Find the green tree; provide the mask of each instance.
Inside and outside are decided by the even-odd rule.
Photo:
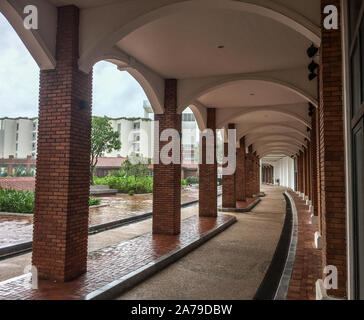
[[[120,150],[121,146],[121,143],[119,139],[119,131],[114,131],[107,117],[92,117],[91,144],[91,148],[90,171],[90,181],[93,186],[93,178],[94,170],[97,164],[99,157],[105,152],[111,152],[114,150]]]
[[[128,156],[124,162],[122,163],[121,168],[122,176],[127,177],[134,177],[135,181],[138,177],[144,177],[149,175],[149,168],[148,168],[151,163],[151,159],[147,159],[135,154],[131,154],[133,155]]]

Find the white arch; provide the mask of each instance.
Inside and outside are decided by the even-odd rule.
[[[151,106],[155,114],[160,114],[164,113],[164,79],[152,71],[144,65],[126,54],[120,50],[114,48],[99,58],[98,60],[94,61],[94,65],[95,64],[100,61],[105,60],[109,62],[113,63],[117,65],[120,71],[126,71],[133,76],[143,89],[151,104]]]
[[[246,141],[246,143],[250,145],[250,144],[257,143],[261,141],[278,141],[276,140],[283,141],[291,141],[297,143],[298,145],[302,145],[304,142],[298,139],[288,135],[278,134],[270,135],[272,134],[265,133],[267,134],[263,134],[253,137],[255,136],[248,135]]]
[[[276,147],[272,147],[268,148],[265,148],[257,150],[258,155],[259,153],[260,158],[262,158],[268,154],[276,153],[277,154],[286,154],[287,156],[291,156],[296,154],[297,152],[297,150],[290,148],[286,147],[282,148]]]
[[[261,130],[261,129],[276,128],[282,129],[283,132],[288,129],[295,132],[301,136],[310,140],[310,139],[309,135],[304,133],[295,127],[287,125],[271,124],[273,125],[258,125],[252,128],[239,132],[237,132],[237,138],[238,140],[242,137],[252,133],[253,132]]]
[[[307,127],[311,128],[312,127],[310,123],[308,121],[297,114],[286,110],[280,110],[274,107],[252,107],[250,108],[244,108],[232,115],[219,122],[217,126],[220,127],[218,128],[223,127],[229,123],[236,123],[235,119],[238,118],[254,113],[265,112],[271,112],[281,114],[285,116],[289,117],[301,123]]]
[[[104,49],[108,50],[117,42],[132,32],[144,25],[152,22],[164,17],[175,14],[187,9],[206,9],[210,8],[219,9],[227,9],[254,13],[274,20],[285,25],[295,31],[304,36],[319,47],[321,41],[320,36],[320,27],[316,25],[304,16],[290,9],[285,6],[271,0],[259,1],[261,0],[243,0],[239,1],[229,0],[170,0],[171,3],[166,5],[166,1],[161,1],[157,4],[153,3],[149,0],[135,0],[131,9],[123,3],[114,4],[102,9],[102,14],[109,17],[110,24],[102,26],[105,29],[101,31],[96,39],[95,34],[87,34],[89,31],[86,26],[95,18],[98,8],[84,17],[82,28],[83,32],[81,39],[87,38],[80,48],[83,48],[79,64],[82,71],[90,70],[92,66],[92,61],[97,57],[102,55]],[[139,3],[139,10],[137,9]]]
[[[196,79],[187,79],[179,81],[181,84],[178,89],[179,93],[179,99],[178,103],[179,109],[183,109],[187,106],[193,103],[202,96],[213,91],[224,87],[235,82],[242,81],[260,81],[274,84],[295,93],[303,99],[317,107],[318,103],[317,99],[307,91],[298,87],[298,81],[297,84],[290,83],[282,78],[287,75],[282,72],[281,80],[276,73],[268,72],[270,73],[252,74],[239,74],[215,77]]]
[[[266,150],[268,151],[262,151],[264,152],[260,155],[261,157],[262,158],[263,158],[270,155],[279,155],[283,154],[289,157],[291,157],[292,154],[291,154],[287,151],[282,150],[280,153],[280,151],[276,151],[272,150],[274,151]],[[267,164],[267,165],[272,166],[271,164]]]
[[[207,125],[207,110],[205,107],[198,103],[195,103],[187,107],[189,107],[190,108],[194,115],[196,119],[197,124],[200,131],[204,131],[206,129]]]
[[[272,140],[270,141],[254,142],[253,144],[254,148],[257,148],[271,146],[288,146],[297,147],[297,148],[302,150],[303,149],[302,145],[303,145],[302,143],[298,143],[293,141],[283,140]]]
[[[55,69],[56,63],[55,55],[56,45],[56,31],[57,11],[56,7],[50,4],[46,1],[34,0],[30,3],[38,8],[38,12],[42,12],[43,14],[39,19],[39,30],[27,30],[24,26],[23,9],[29,2],[22,0],[0,0],[0,11],[11,25],[30,53],[38,65],[41,70]]]

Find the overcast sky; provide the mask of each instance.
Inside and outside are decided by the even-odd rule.
[[[7,20],[0,13],[0,117],[34,117],[38,115],[39,71],[38,66]],[[135,79],[126,72],[122,72],[117,70],[115,65],[105,62],[100,62],[94,66],[93,105],[93,114],[100,116],[106,115],[112,117],[141,117],[144,115],[143,106],[143,100],[147,99],[143,90]]]

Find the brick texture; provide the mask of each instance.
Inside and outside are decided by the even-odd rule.
[[[236,176],[235,174],[236,182],[236,200],[239,201],[245,201],[246,199],[246,188],[245,167],[245,156],[246,152],[245,145],[245,137],[244,137],[240,139],[240,146],[237,150],[236,161]]]
[[[78,70],[77,64],[79,43],[78,39],[79,21],[79,9],[73,6],[58,7],[58,20],[56,53],[57,65],[55,70],[40,71],[39,123],[37,168],[32,263],[37,267],[40,278],[61,281],[71,280],[86,271],[88,230],[88,216],[90,143],[92,91],[92,73],[86,74]],[[80,101],[85,101],[84,108],[80,107]]]
[[[246,196],[247,198],[251,198],[255,193],[256,189],[255,183],[256,179],[255,164],[255,155],[254,155],[252,150],[252,146],[249,146],[248,151],[249,151],[246,156]]]
[[[167,234],[174,235],[180,233],[181,214],[180,210],[181,202],[181,164],[175,164],[173,163],[166,165],[161,162],[154,165],[153,204],[153,233],[158,234]],[[161,132],[166,129],[174,129],[178,131],[181,137],[181,114],[177,114],[177,80],[168,78],[165,82],[165,91],[164,114],[155,114],[155,120],[159,122],[159,135],[154,138],[159,139]],[[159,147],[159,151],[167,144],[171,141],[171,137],[168,142],[159,141]],[[155,142],[155,147],[158,146]]]
[[[214,151],[214,164],[206,164],[206,140],[204,137],[201,142],[202,146],[202,162],[199,166],[199,215],[202,217],[217,217],[217,170],[216,147],[216,109],[212,108],[207,108],[207,128],[213,130],[214,134],[214,139],[213,146],[211,146]]]
[[[317,150],[317,117],[318,111],[316,108],[313,110],[312,123],[312,129],[310,133],[311,135],[311,153],[312,175],[312,190],[311,195],[312,193],[312,198],[311,198],[314,214],[316,217],[318,214],[318,186],[317,182],[318,176]]]
[[[235,173],[232,175],[223,175],[222,198],[222,207],[225,208],[235,208],[236,206],[236,194]],[[228,143],[224,143],[224,156],[227,157],[228,155]],[[227,129],[235,129],[235,124],[229,124]],[[228,164],[223,165],[226,167],[227,165]]]
[[[346,229],[345,186],[344,141],[343,99],[342,68],[341,24],[339,30],[326,30],[323,25],[324,13],[322,19],[322,44],[320,50],[320,152],[321,188],[322,224],[323,248],[323,267],[329,265],[333,265],[338,268],[339,276],[338,278],[339,286],[338,290],[333,290],[328,293],[340,297],[346,297],[346,291],[347,270],[346,263]],[[335,5],[338,9],[340,18],[341,4],[341,0],[321,0],[321,13],[326,5]]]

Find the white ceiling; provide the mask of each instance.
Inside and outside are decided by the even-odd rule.
[[[305,52],[310,43],[307,39],[285,26],[273,20],[256,14],[220,9],[190,10],[186,9],[177,14],[167,16],[141,27],[117,43],[120,48],[166,78],[185,78],[237,73],[246,73],[280,69],[291,68],[304,65],[307,59]],[[219,44],[225,46],[223,49],[218,49]]]
[[[218,108],[225,107],[241,107],[281,105],[300,103],[306,101],[296,93],[286,88],[273,83],[254,80],[241,80],[226,85],[211,92],[205,94],[198,99],[200,103],[204,104],[205,106]]]

